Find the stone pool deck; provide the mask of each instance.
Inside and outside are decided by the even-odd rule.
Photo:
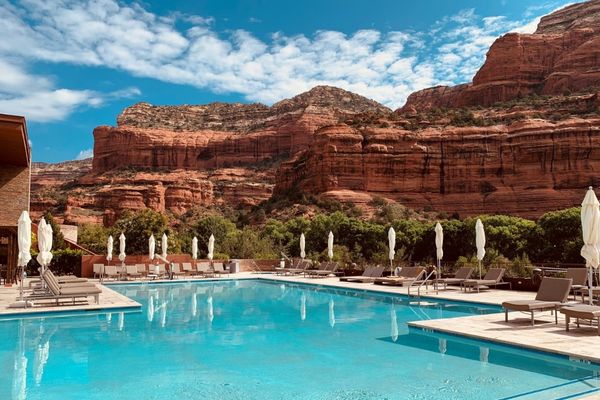
[[[125,309],[138,310],[142,305],[117,292],[104,285],[100,284],[95,280],[91,280],[92,283],[96,283],[98,287],[102,289],[102,293],[100,295],[99,304],[95,304],[92,298],[88,298],[87,302],[80,301],[73,305],[68,303],[69,299],[62,299],[62,304],[57,306],[52,300],[42,300],[34,303],[35,307],[21,308],[10,308],[9,305],[15,302],[19,296],[19,289],[17,286],[9,287],[0,287],[0,317],[8,317],[12,315],[21,316],[29,314],[50,313],[63,313],[66,311],[87,311],[102,310]],[[28,287],[28,280],[26,280],[24,288]]]

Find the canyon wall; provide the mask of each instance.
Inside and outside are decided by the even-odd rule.
[[[329,197],[360,204],[369,198],[363,195],[379,196],[396,201],[410,208],[456,213],[464,216],[485,213],[506,213],[538,218],[545,211],[570,207],[580,202],[587,186],[600,184],[600,118],[589,119],[570,119],[554,123],[542,120],[521,122],[505,126],[450,128],[444,129],[432,128],[416,132],[386,128],[356,129],[343,125],[324,128],[318,131],[311,149],[282,164],[277,178],[276,191],[298,190],[311,193],[324,193]]]
[[[423,110],[431,108],[480,106],[487,106],[534,94],[547,95],[555,95],[600,86],[600,0],[593,0],[572,5],[542,18],[535,33],[531,34],[508,33],[495,41],[488,52],[485,63],[476,74],[472,83],[453,87],[439,87],[416,92],[409,96],[405,106],[399,110]]]

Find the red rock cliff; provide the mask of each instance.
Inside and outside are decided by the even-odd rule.
[[[509,33],[496,40],[487,54],[485,63],[475,76],[472,83],[455,87],[437,87],[413,93],[408,97],[406,105],[400,110],[425,110],[431,108],[478,106],[487,106],[535,93],[547,95],[560,94],[567,91],[579,91],[600,85],[600,0],[593,0],[572,5],[542,18],[534,34]]]

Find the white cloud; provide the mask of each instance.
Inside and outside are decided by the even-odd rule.
[[[139,89],[132,87],[107,93],[102,93],[91,90],[74,90],[62,88],[56,88],[52,81],[44,77],[29,73],[25,68],[17,64],[10,63],[5,60],[0,59],[0,112],[9,114],[24,115],[28,120],[36,122],[46,122],[63,120],[80,107],[98,107],[111,100],[134,97],[140,94]]]
[[[272,103],[320,84],[335,85],[372,98],[394,108],[400,106],[411,92],[431,85],[460,83],[469,80],[484,61],[486,51],[497,36],[524,25],[526,21],[511,21],[503,16],[478,16],[473,9],[465,10],[436,22],[428,32],[385,32],[369,29],[347,34],[334,31],[318,31],[311,35],[286,35],[278,31],[266,42],[246,31],[216,32],[213,18],[175,13],[165,16],[154,15],[138,4],[126,5],[115,0],[57,0],[51,3],[41,0],[23,0],[15,4],[0,1],[0,20],[6,22],[2,32],[15,40],[0,41],[0,72],[10,56],[28,62],[67,63],[86,66],[101,66],[127,72],[132,75],[208,89],[216,93],[236,92],[245,96],[248,100]],[[118,94],[101,95],[88,91],[56,92],[51,83],[38,76],[37,88],[45,87],[48,97],[59,98],[67,112],[81,105],[96,106]],[[39,109],[38,114],[60,119],[60,109],[53,108],[49,110]],[[32,105],[33,100],[22,94],[22,101]],[[183,30],[177,21],[193,25]],[[14,81],[23,80],[13,71]]]
[[[81,150],[77,155],[75,158],[77,160],[83,160],[88,158],[93,157],[93,149],[89,148],[90,149]]]

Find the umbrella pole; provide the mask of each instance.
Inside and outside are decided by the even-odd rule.
[[[393,276],[394,275],[393,270],[393,262],[394,261],[390,260],[390,276]]]
[[[592,305],[593,303],[593,280],[593,276],[592,267],[588,265],[588,274],[589,300],[589,304]]]
[[[21,301],[23,301],[23,282],[24,268],[22,265],[20,268],[20,287],[19,292],[20,290],[19,299]]]
[[[482,279],[481,268],[482,268],[481,265],[481,260],[479,260],[479,277],[480,281]]]

